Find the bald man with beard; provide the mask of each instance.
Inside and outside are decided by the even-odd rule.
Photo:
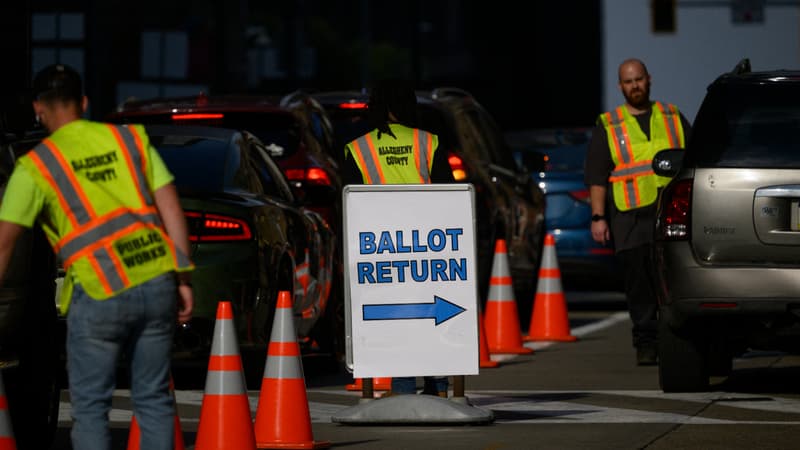
[[[596,242],[613,247],[622,267],[625,293],[632,325],[632,344],[637,349],[637,365],[657,365],[657,314],[658,310],[653,273],[652,255],[657,195],[670,179],[653,174],[650,163],[654,154],[659,150],[685,147],[692,126],[675,105],[650,99],[651,77],[644,63],[638,59],[627,59],[620,64],[618,71],[618,86],[626,102],[614,109],[599,115],[586,156],[584,181],[589,188],[592,211],[591,234]]]

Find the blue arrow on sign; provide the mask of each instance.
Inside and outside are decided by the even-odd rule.
[[[406,303],[388,304],[362,305],[363,316],[363,320],[388,320],[411,319],[427,319],[431,318],[435,319],[435,325],[438,325],[463,312],[466,309],[438,296],[434,295],[434,303]]]

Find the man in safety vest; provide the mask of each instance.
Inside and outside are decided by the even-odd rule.
[[[66,272],[60,303],[62,313],[67,314],[67,364],[73,423],[71,434],[73,449],[110,449],[111,441],[108,422],[118,357],[124,354],[130,366],[131,397],[137,422],[141,429],[141,449],[173,449],[174,439],[174,401],[170,391],[171,349],[176,322],[185,323],[190,319],[193,306],[187,226],[171,176],[141,126],[118,126],[81,119],[88,104],[79,74],[68,66],[57,64],[42,69],[33,81],[33,108],[38,121],[52,134],[18,160],[0,205],[0,277],[5,273],[15,241],[25,229],[40,224]]]
[[[398,80],[385,80],[377,83],[371,90],[368,108],[368,122],[373,130],[345,145],[345,179],[347,184],[408,184],[453,183],[454,180],[445,151],[438,151],[438,136],[425,130],[415,128],[417,120],[417,101],[413,87],[408,83]],[[426,377],[424,379],[423,394],[448,397],[448,377]],[[416,394],[416,377],[392,377],[391,394]]]
[[[637,59],[628,59],[618,67],[619,87],[625,99],[624,104],[599,116],[587,153],[585,164],[585,183],[589,186],[592,212],[591,233],[594,240],[605,245],[612,241],[624,271],[624,285],[632,326],[633,345],[637,348],[637,365],[652,365],[657,363],[657,303],[651,256],[656,213],[656,200],[660,189],[669,182],[669,178],[655,176],[651,166],[652,158],[659,150],[670,148],[684,148],[690,129],[690,124],[675,105],[650,100],[651,78],[643,62]]]

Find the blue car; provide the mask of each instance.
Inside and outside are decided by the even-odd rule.
[[[566,129],[538,130],[522,133],[509,134],[507,138],[517,163],[527,168],[538,185],[545,192],[545,229],[555,237],[557,258],[563,281],[569,287],[588,284],[590,288],[621,289],[622,277],[611,245],[602,246],[591,238],[591,208],[588,188],[584,183],[584,160],[591,136],[592,128],[570,128]]]

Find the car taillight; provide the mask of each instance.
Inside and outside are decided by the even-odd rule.
[[[327,173],[322,169],[318,167],[310,167],[312,168],[286,169],[284,172],[289,181],[295,183],[304,183],[308,185],[316,185],[329,186],[331,185],[331,181]]]
[[[573,199],[579,202],[589,204],[590,202],[590,195],[589,190],[585,189],[580,189],[582,190],[577,190],[568,192],[568,195]]]
[[[183,120],[199,120],[220,119],[224,118],[224,114],[220,113],[185,113],[181,114],[172,114],[172,120],[176,121]]]
[[[467,175],[466,168],[461,157],[451,152],[448,155],[448,162],[451,168],[452,173],[455,181],[462,181],[466,179]]]
[[[249,240],[252,236],[251,230],[248,224],[244,220],[228,216],[212,214],[207,214],[190,211],[186,211],[185,215],[187,219],[189,230],[189,240],[192,242],[211,242]]]
[[[668,240],[686,240],[690,238],[691,198],[693,179],[682,179],[668,186],[662,193],[661,210],[658,223],[658,231],[661,238]]]
[[[368,106],[368,104],[364,102],[345,102],[339,104],[339,108],[342,109],[366,109]]]

